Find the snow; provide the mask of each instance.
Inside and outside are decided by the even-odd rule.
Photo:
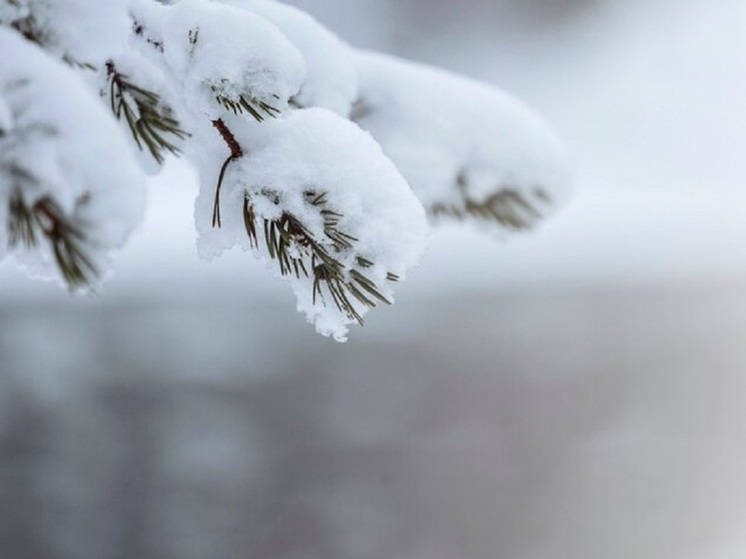
[[[112,62],[117,73],[124,79],[147,91],[156,92],[159,97],[158,109],[165,112],[173,107],[179,98],[177,85],[164,79],[164,72],[152,59],[133,47],[118,56]],[[122,136],[135,154],[144,172],[150,175],[155,175],[162,171],[162,166],[151,153],[136,141],[126,118],[122,116],[118,121]],[[111,85],[109,73],[105,69],[97,73],[96,78],[92,85],[96,89],[101,91],[104,103],[110,103]],[[121,93],[134,115],[140,116],[137,104],[128,90]],[[171,134],[168,139],[178,151],[184,151],[186,141]]]
[[[168,79],[178,84],[175,100],[180,118],[192,136],[185,149],[186,156],[198,167],[200,191],[195,210],[199,254],[208,260],[237,245],[248,251],[255,240],[247,232],[244,217],[244,199],[249,200],[255,226],[262,232],[262,223],[290,215],[341,265],[340,280],[352,285],[354,275],[363,273],[384,300],[393,301],[390,277],[402,279],[424,250],[428,231],[422,208],[397,170],[371,137],[345,118],[357,93],[357,82],[349,48],[309,17],[293,9],[266,2],[207,2],[203,0],[184,0],[173,5],[156,7],[142,1],[135,7],[135,18],[142,31],[139,51],[155,64],[162,67]],[[292,285],[298,299],[298,307],[321,333],[343,341],[350,323],[361,322],[368,309],[367,303],[353,309],[338,304],[337,293],[317,288],[320,271],[315,270],[317,251],[293,240],[290,256],[306,260],[307,270],[298,278],[281,269]],[[328,229],[328,216],[333,214],[337,229],[353,242],[334,242]],[[244,98],[255,110],[233,110],[215,97],[237,102]],[[318,104],[317,108],[301,109],[304,104]],[[265,251],[264,258],[271,260],[275,255]],[[323,205],[310,202],[323,199]]]
[[[355,120],[372,133],[408,180],[425,207],[432,211],[439,206],[465,208],[467,199],[481,204],[494,194],[503,191],[517,192],[540,215],[548,214],[549,208],[564,204],[572,185],[570,166],[562,145],[554,131],[537,115],[520,101],[496,89],[441,70],[371,52],[358,52],[355,59],[360,77],[360,99]],[[532,222],[531,209],[521,218]]]
[[[33,29],[41,36],[45,51],[54,53],[59,57],[79,63],[100,64],[125,48],[131,27],[128,11],[129,0],[107,0],[103,2],[99,0],[1,0],[0,5],[0,25],[7,25],[31,16]]]
[[[265,145],[254,144],[247,155],[233,163],[227,172],[221,196],[222,205],[233,210],[223,211],[223,224],[218,230],[210,225],[214,196],[213,189],[203,189],[197,202],[197,223],[200,230],[199,245],[201,254],[212,257],[233,244],[247,247],[248,240],[243,221],[242,202],[247,193],[259,219],[277,220],[283,212],[293,214],[322,245],[328,245],[330,252],[346,271],[357,267],[356,259],[361,257],[372,262],[364,274],[380,287],[383,297],[392,298],[390,283],[385,280],[388,272],[404,278],[408,269],[417,263],[427,244],[428,229],[423,210],[399,173],[374,140],[352,123],[325,109],[305,109],[291,112],[284,118],[268,122],[264,125]],[[331,304],[329,293],[322,299],[313,297],[313,278],[287,276],[298,299],[298,310],[304,312],[320,333],[341,340],[346,337],[347,325],[355,322]],[[338,230],[354,238],[351,246],[340,250],[327,240],[322,210],[339,213]],[[319,207],[308,201],[322,195],[329,202]],[[251,138],[238,137],[242,145],[251,145]],[[363,315],[368,310],[364,307],[357,310]],[[263,248],[263,257],[270,258]]]
[[[145,181],[131,153],[119,133],[112,117],[78,79],[72,70],[44,54],[42,50],[22,39],[16,32],[0,27],[0,51],[15,53],[0,60],[0,93],[12,117],[12,126],[0,139],[0,173],[5,177],[0,183],[0,199],[7,201],[17,187],[15,174],[22,173],[31,178],[22,182],[24,203],[29,207],[44,197],[50,197],[81,226],[92,241],[93,257],[102,258],[109,249],[121,247],[141,219],[144,209]],[[51,254],[42,248],[42,269],[47,270],[51,267]],[[7,246],[6,227],[0,230],[0,245]],[[5,222],[7,206],[0,203],[0,221]]]
[[[6,133],[13,127],[13,116],[10,108],[7,102],[0,96],[0,136]]]
[[[307,76],[294,100],[299,106],[326,108],[346,117],[357,96],[357,75],[353,62],[350,47],[316,21],[311,15],[291,6],[269,0],[221,0],[221,3],[233,5],[249,10],[275,24],[280,30],[302,53],[306,63]]]
[[[76,67],[89,87],[106,98],[110,73],[134,84],[129,91],[120,85],[119,98],[128,104],[130,120],[120,117],[117,142],[129,165],[129,150],[135,150],[143,171],[157,172],[161,157],[152,158],[129,129],[140,114],[135,92],[152,92],[159,97],[148,105],[157,114],[175,115],[189,139],[169,138],[196,168],[201,186],[194,211],[200,256],[211,259],[233,246],[252,251],[267,261],[280,259],[280,273],[290,282],[301,310],[321,334],[344,340],[350,323],[361,322],[370,307],[393,301],[392,283],[403,279],[423,254],[428,236],[426,211],[485,217],[483,207],[506,231],[530,227],[565,200],[572,180],[561,145],[549,127],[524,104],[488,86],[424,66],[354,50],[304,12],[279,3],[262,0],[185,0],[161,3],[148,0],[110,3],[91,8],[82,0],[73,2],[66,16],[59,16],[62,4],[48,0],[28,0],[30,21],[56,32],[43,35],[43,46],[54,54],[79,62],[96,61],[98,72]],[[92,227],[104,247],[121,244],[142,211],[141,200],[96,196],[82,205],[83,191],[35,192],[36,200],[48,193]],[[36,173],[44,184],[59,184],[80,179],[116,189],[109,177],[118,165],[84,178],[57,164],[54,133],[34,139],[35,148],[20,152],[14,147],[6,153]],[[91,52],[81,50],[65,35],[76,28],[68,16],[78,17],[81,29],[95,24],[103,35],[92,34]],[[282,252],[260,236],[285,222],[294,224],[282,239]],[[131,33],[121,33],[123,14],[131,16]],[[100,215],[123,216],[129,208],[139,208],[121,220]],[[112,134],[111,115],[101,134]],[[350,289],[352,303],[336,291]],[[70,145],[86,146],[70,137]],[[309,267],[300,274],[299,262]]]
[[[163,48],[164,60],[173,76],[183,87],[185,102],[192,111],[214,118],[218,118],[221,108],[215,101],[215,96],[223,96],[236,101],[243,95],[249,100],[263,101],[279,110],[284,108],[288,99],[298,91],[306,73],[305,63],[302,54],[273,24],[245,10],[202,0],[185,0],[164,10],[163,33]]]
[[[8,0],[4,0],[0,5],[0,23],[7,24],[28,17],[30,10],[27,2],[10,3]]]

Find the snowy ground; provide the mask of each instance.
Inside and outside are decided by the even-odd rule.
[[[746,376],[746,219],[746,157],[745,5],[740,0],[621,2],[588,2],[587,10],[554,23],[502,12],[485,2],[469,1],[470,10],[444,0],[416,18],[418,3],[357,0],[331,10],[325,0],[306,0],[300,3],[351,40],[438,63],[496,83],[526,98],[555,124],[578,160],[579,192],[573,203],[536,234],[503,245],[463,229],[439,232],[429,255],[400,290],[396,306],[370,314],[368,325],[343,346],[317,337],[294,311],[291,294],[243,253],[206,264],[196,260],[190,212],[195,189],[189,168],[174,164],[154,185],[146,228],[118,260],[116,275],[96,299],[71,301],[55,287],[33,282],[0,264],[0,501],[0,556],[41,559],[271,557],[275,558],[512,559],[637,559],[641,557],[741,559],[746,552],[742,528],[746,515]]]

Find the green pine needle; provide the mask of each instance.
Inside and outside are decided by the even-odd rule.
[[[44,197],[30,207],[26,205],[18,190],[9,199],[8,244],[11,249],[21,246],[34,249],[42,239],[48,242],[60,273],[70,288],[90,287],[100,278],[101,272],[87,251],[88,239],[84,232],[71,222],[56,202],[49,197]]]
[[[262,100],[254,98],[248,98],[244,95],[240,95],[237,100],[223,95],[216,95],[215,100],[227,110],[233,112],[236,116],[245,112],[252,116],[258,122],[264,121],[266,116],[273,118],[279,115],[281,111],[275,107]]]
[[[299,279],[303,277],[313,277],[312,294],[314,305],[318,300],[325,304],[328,300],[350,319],[362,325],[364,321],[358,306],[373,308],[381,303],[391,304],[372,280],[362,271],[373,266],[374,262],[362,256],[356,256],[354,268],[346,269],[335,255],[354,249],[357,239],[338,228],[342,215],[327,208],[327,193],[318,194],[309,190],[306,194],[306,202],[317,208],[324,221],[324,241],[317,239],[299,219],[290,212],[283,212],[277,219],[263,219],[262,231],[267,252],[271,258],[277,262],[282,275],[292,275]],[[249,194],[244,197],[243,213],[244,223],[251,247],[258,248],[257,219]],[[394,274],[387,274],[387,280],[396,281],[400,278]],[[264,193],[276,199],[276,195]]]
[[[130,129],[134,140],[140,150],[147,149],[153,158],[160,164],[164,161],[166,152],[179,156],[181,151],[177,148],[176,143],[189,137],[188,133],[182,129],[180,123],[171,116],[171,109],[164,104],[158,94],[138,86],[131,82],[126,75],[117,71],[113,63],[109,61],[106,66],[110,84],[110,98],[111,110],[120,121],[123,117]]]
[[[431,206],[430,211],[434,216],[447,216],[462,220],[468,218],[472,218],[483,221],[495,221],[504,227],[513,230],[524,230],[532,228],[543,216],[542,212],[526,199],[523,193],[513,189],[507,188],[494,193],[482,201],[478,202],[468,197],[464,189],[462,189],[463,205],[438,203]],[[543,190],[537,190],[535,194],[538,199],[546,203],[551,200]]]

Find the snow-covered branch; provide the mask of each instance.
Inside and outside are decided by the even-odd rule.
[[[505,231],[530,228],[566,197],[570,180],[561,146],[551,130],[523,104],[493,89],[438,70],[350,48],[303,11],[269,0],[115,0],[0,0],[0,211],[0,257],[9,252],[25,263],[36,261],[44,269],[57,268],[59,276],[74,289],[94,286],[105,271],[108,251],[123,245],[143,214],[144,173],[156,172],[166,156],[185,155],[199,170],[200,188],[195,211],[199,255],[209,259],[237,245],[273,265],[295,292],[299,307],[320,333],[344,340],[349,324],[362,323],[369,308],[393,301],[393,287],[419,259],[427,245],[429,217],[450,216],[494,224]]]
[[[529,229],[566,200],[573,182],[562,144],[548,125],[522,102],[496,89],[438,69],[372,52],[356,51],[355,57],[360,93],[351,118],[363,128],[370,131],[402,173],[434,221],[440,217],[471,218],[500,231]]]

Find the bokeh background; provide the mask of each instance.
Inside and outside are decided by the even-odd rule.
[[[539,109],[565,138],[578,170],[578,190],[571,204],[534,234],[501,243],[463,227],[445,227],[434,236],[432,251],[399,289],[396,306],[371,313],[365,329],[355,329],[343,346],[317,336],[294,310],[292,294],[249,256],[238,252],[206,264],[196,259],[191,206],[197,187],[191,168],[173,161],[153,183],[148,217],[141,233],[117,259],[116,274],[95,298],[71,298],[56,286],[32,281],[7,263],[0,265],[0,557],[19,559],[486,559],[636,559],[647,557],[742,559],[746,554],[746,162],[746,4],[740,0],[458,0],[297,0],[298,4],[352,43],[439,65],[503,87]]]

